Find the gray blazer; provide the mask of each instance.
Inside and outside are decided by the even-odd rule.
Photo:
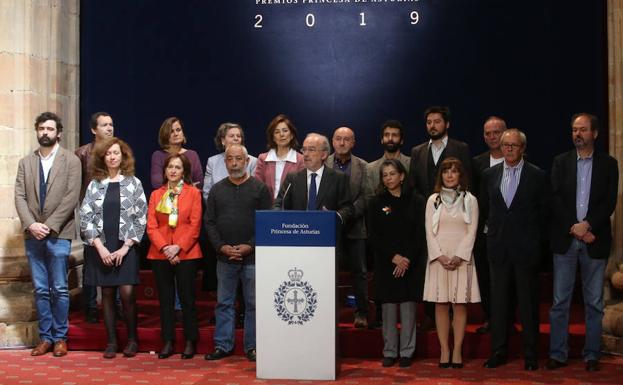
[[[63,148],[59,147],[48,176],[46,197],[43,212],[41,212],[39,197],[40,188],[39,183],[39,172],[40,162],[38,150],[22,158],[19,162],[15,186],[15,204],[26,238],[33,238],[27,228],[35,222],[43,223],[50,227],[52,238],[74,239],[76,232],[74,217],[74,211],[78,203],[80,191],[81,177],[81,164],[79,158],[71,152]]]
[[[368,163],[361,158],[351,155],[351,173],[349,182],[350,186],[350,195],[354,208],[354,214],[349,224],[346,229],[346,236],[350,239],[363,239],[367,238],[367,233],[365,224],[366,200],[367,195],[366,186],[366,168]],[[333,153],[327,159],[325,163],[327,167],[333,169],[335,156]]]

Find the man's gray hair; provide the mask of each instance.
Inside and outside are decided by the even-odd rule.
[[[331,149],[329,140],[326,136],[316,133],[310,133],[306,135],[305,139],[309,138],[311,137],[320,139],[323,143],[323,148],[319,149],[325,151],[330,152]]]
[[[225,154],[226,156],[228,152],[230,149],[237,148],[241,148],[246,159],[247,158],[249,157],[248,152],[245,146],[240,144],[232,144],[225,149]]]
[[[524,149],[526,148],[527,144],[527,138],[524,132],[516,128],[512,128],[505,130],[501,138],[505,136],[512,134],[510,133],[515,133],[519,135],[521,143],[522,143]]]

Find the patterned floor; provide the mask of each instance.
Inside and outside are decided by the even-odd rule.
[[[623,357],[606,356],[602,361],[602,371],[595,373],[586,372],[581,362],[573,360],[568,367],[552,372],[541,369],[535,372],[524,372],[522,360],[514,360],[504,367],[493,370],[482,369],[483,360],[470,360],[464,369],[439,369],[434,359],[416,361],[412,367],[407,369],[381,367],[379,360],[343,359],[340,376],[336,382],[309,381],[260,380],[255,378],[255,364],[248,362],[243,356],[232,356],[218,362],[207,362],[199,355],[191,360],[181,360],[178,355],[165,360],[158,360],[154,354],[141,354],[133,358],[118,357],[112,360],[103,360],[100,352],[70,352],[68,356],[54,359],[51,354],[41,357],[31,357],[28,350],[0,351],[0,385],[34,384],[57,385],[81,385],[85,384],[110,385],[156,385],[165,384],[188,385],[225,384],[229,385],[264,384],[276,385],[283,384],[345,384],[349,385],[372,384],[376,385],[397,384],[421,384],[444,385],[466,384],[475,385],[522,384],[583,385],[608,385],[623,384]]]

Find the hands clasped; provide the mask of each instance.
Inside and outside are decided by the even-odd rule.
[[[242,261],[243,257],[249,255],[253,250],[251,246],[247,244],[240,244],[238,245],[223,245],[220,250],[223,255],[227,256],[229,260],[236,261]]]
[[[443,255],[437,258],[437,259],[444,269],[452,271],[459,267],[463,261],[457,256],[450,257]]]
[[[109,266],[120,266],[122,263],[124,258],[127,254],[130,248],[124,244],[121,248],[111,253],[105,246],[100,246],[97,250],[104,265]]]
[[[393,272],[394,277],[399,278],[404,276],[410,265],[410,260],[407,258],[399,254],[395,254],[393,258],[392,257],[392,262],[396,265]]]

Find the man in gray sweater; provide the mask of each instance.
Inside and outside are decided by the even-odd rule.
[[[209,239],[217,254],[217,271],[218,285],[217,289],[216,326],[214,337],[215,351],[205,356],[205,360],[218,360],[230,355],[234,350],[235,304],[238,281],[242,282],[242,288],[245,305],[244,332],[244,350],[249,361],[256,360],[255,304],[255,211],[271,209],[272,198],[266,186],[247,173],[249,158],[246,147],[236,144],[227,147],[225,151],[225,160],[228,176],[213,186],[208,197],[207,206],[204,219]]]

